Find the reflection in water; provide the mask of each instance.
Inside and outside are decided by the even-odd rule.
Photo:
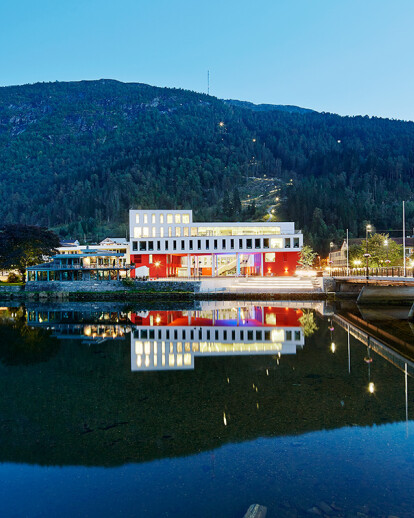
[[[89,304],[34,305],[10,311],[0,309],[1,327],[37,333],[58,346],[41,364],[6,361],[0,362],[0,388],[2,395],[0,418],[0,478],[7,482],[0,487],[0,514],[6,516],[43,516],[99,516],[112,515],[158,517],[196,516],[201,518],[241,516],[254,501],[268,506],[268,518],[309,516],[306,510],[326,503],[336,516],[412,517],[414,468],[412,363],[407,335],[392,335],[377,318],[374,323],[363,319],[357,308],[336,309],[316,303],[268,304],[223,302],[173,310],[130,308],[110,304],[94,307]],[[311,314],[317,329],[307,337],[304,315]],[[10,357],[21,351],[6,339]],[[30,359],[31,350],[26,347],[25,354]]]
[[[304,344],[304,334],[300,325],[302,310],[286,307],[236,307],[228,309],[215,309],[208,311],[151,311],[131,314],[131,320],[135,325],[131,334],[131,370],[158,370],[194,368],[194,357],[201,356],[277,354],[296,354],[297,348],[302,348]]]

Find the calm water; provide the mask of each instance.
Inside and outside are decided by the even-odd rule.
[[[389,312],[327,307],[320,303],[275,303],[271,306],[236,303],[207,303],[196,308],[170,307],[133,308],[115,304],[28,305],[24,308],[0,308],[0,517],[98,517],[109,516],[242,518],[251,503],[268,506],[268,517],[305,517],[331,506],[330,516],[357,517],[414,517],[414,384],[413,377],[414,326],[407,319],[407,308]]]

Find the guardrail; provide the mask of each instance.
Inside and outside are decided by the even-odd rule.
[[[388,267],[368,268],[368,277],[403,277],[414,278],[414,268],[410,267],[405,269],[405,275],[404,272],[404,268],[401,266],[394,267]],[[334,277],[367,277],[367,268],[349,268],[349,271],[345,268],[332,268],[330,274]]]

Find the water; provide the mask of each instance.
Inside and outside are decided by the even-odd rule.
[[[334,316],[331,308],[315,303],[275,303],[271,306],[236,303],[206,303],[194,310],[183,308],[128,308],[115,304],[29,305],[23,308],[0,308],[0,481],[0,515],[10,517],[88,516],[203,517],[241,518],[252,502],[268,506],[268,517],[310,517],[309,508],[331,506],[331,516],[413,517],[414,513],[414,478],[413,365],[409,359],[414,343],[412,327],[402,311],[398,314],[360,313],[357,308],[339,308]],[[375,330],[374,336],[365,335],[364,317]],[[386,333],[388,345],[399,345],[399,351],[384,347],[381,333]]]

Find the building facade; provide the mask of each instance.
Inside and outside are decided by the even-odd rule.
[[[303,245],[303,235],[294,229],[294,222],[258,223],[193,223],[192,210],[131,210],[129,214],[130,242],[130,261],[138,269],[144,266],[149,268],[149,276],[153,278],[170,277],[191,277],[233,275],[257,275],[266,276],[293,275],[296,270],[300,252]],[[136,276],[133,269],[131,276]]]

